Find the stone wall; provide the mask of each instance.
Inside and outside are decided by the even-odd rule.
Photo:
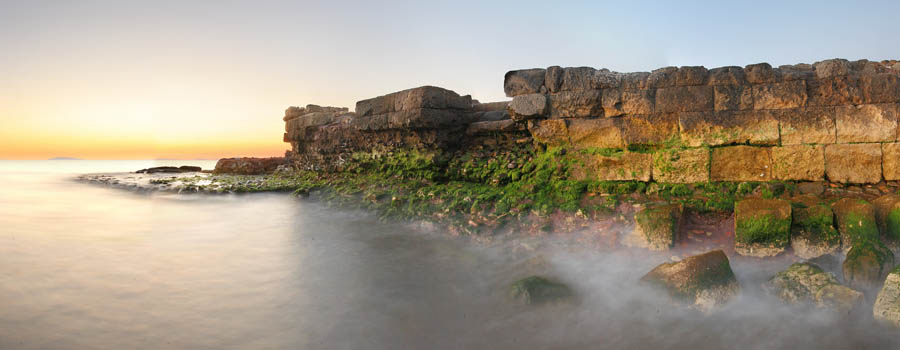
[[[845,183],[872,183],[884,180],[900,180],[900,144],[898,140],[898,117],[900,113],[900,63],[893,61],[874,62],[833,60],[774,68],[765,63],[739,67],[666,67],[649,72],[623,73],[585,67],[516,70],[506,73],[503,89],[512,102],[482,103],[448,90],[425,86],[357,102],[355,114],[344,108],[309,106],[305,108],[290,107],[286,112],[286,140],[293,146],[288,155],[301,169],[339,169],[350,153],[387,151],[398,148],[422,148],[454,151],[514,142],[582,150],[584,167],[577,176],[601,180],[630,180],[684,183],[711,181],[829,181]]]

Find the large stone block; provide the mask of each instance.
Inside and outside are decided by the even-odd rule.
[[[714,99],[713,88],[710,86],[684,86],[682,87],[661,88],[656,91],[656,110],[659,112],[685,112],[712,111],[714,106]]]
[[[863,101],[866,103],[896,103],[900,102],[900,77],[895,73],[880,73],[876,74],[866,75],[861,76],[859,83]]]
[[[562,119],[548,119],[546,120],[532,120],[528,121],[528,129],[535,141],[552,146],[561,146],[569,144],[568,131],[566,121]]]
[[[831,144],[836,142],[835,112],[833,107],[807,107],[803,108],[790,109],[777,112],[776,115],[780,123],[781,145],[787,145],[810,144]]]
[[[817,77],[820,79],[834,77],[847,76],[850,72],[850,64],[848,60],[844,59],[830,59],[814,63],[813,67]]]
[[[679,68],[675,74],[676,82],[676,86],[684,86],[703,85],[705,84],[709,73],[705,67],[701,66],[685,66]]]
[[[455,110],[441,109],[422,108],[418,109],[402,110],[395,112],[387,113],[388,128],[393,129],[407,128],[408,129],[435,129],[466,125],[474,121],[473,119],[476,115],[473,113]]]
[[[793,108],[805,106],[807,99],[807,93],[805,81],[798,80],[788,82],[753,85],[752,92],[753,97],[754,109],[778,109]]]
[[[677,75],[678,67],[670,67],[657,68],[651,72],[647,79],[648,88],[654,89],[663,88],[667,88],[676,86],[677,79]]]
[[[677,114],[671,113],[666,114],[653,114],[647,115],[643,114],[631,115],[622,118],[623,134],[624,141],[626,145],[651,145],[660,144],[678,137],[679,130]]]
[[[900,143],[884,143],[882,146],[882,157],[883,175],[885,180],[892,181],[900,180]]]
[[[549,100],[550,104],[549,111],[549,115],[553,118],[575,118],[598,117],[603,116],[602,99],[602,95],[601,90],[592,90],[567,91],[562,91],[556,94],[549,95]]]
[[[758,111],[730,111],[683,113],[678,114],[682,141],[690,147],[697,147],[705,145],[713,146],[740,143],[747,143],[765,145],[774,145],[778,143],[779,137],[779,123],[773,112],[762,110]]]
[[[828,179],[833,182],[848,183],[876,183],[881,181],[882,177],[882,156],[880,144],[834,144],[825,146],[825,168]]]
[[[672,149],[668,149],[657,151],[653,156],[653,179],[658,182],[665,183],[690,183],[707,182],[710,178],[710,150],[707,148],[683,149],[682,150]]]
[[[602,92],[602,106],[605,117],[613,117],[625,115],[642,114],[649,114],[653,113],[655,100],[654,95],[655,90],[631,90],[609,89],[604,89]]]
[[[765,199],[753,198],[740,201],[735,204],[735,251],[741,255],[759,257],[775,256],[783,252],[790,242],[791,208],[790,202],[777,199]]]
[[[546,95],[542,94],[522,94],[514,97],[507,107],[510,115],[513,120],[523,120],[543,117],[547,113],[548,107],[548,103]]]
[[[825,169],[824,146],[820,145],[791,145],[793,146],[772,147],[773,171],[773,175],[776,180],[810,181],[821,181],[824,179]]]
[[[727,257],[723,251],[717,250],[699,255],[688,257],[679,262],[665,263],[658,266],[641,278],[641,282],[666,291],[672,300],[691,304],[698,309],[704,311],[709,311],[730,301],[739,295],[740,286],[732,271]]]
[[[623,75],[621,88],[628,90],[644,90],[648,89],[648,80],[651,74],[652,73],[646,72],[632,72],[630,73],[626,73]]]
[[[840,248],[840,236],[834,225],[833,212],[829,206],[814,195],[808,194],[792,198],[791,246],[794,250],[795,255],[805,259],[811,259],[826,254],[837,253]]]
[[[578,149],[601,148],[625,148],[622,132],[621,121],[617,119],[602,118],[600,119],[569,119],[567,128],[569,139],[574,148]]]
[[[369,99],[358,101],[356,105],[356,112],[358,116],[366,116],[384,114],[394,112],[415,110],[418,109],[442,109],[471,110],[473,102],[470,96],[460,96],[455,92],[442,88],[431,86],[425,86],[401,91]]]
[[[878,104],[876,105],[844,106],[835,107],[837,138],[837,143],[876,142],[891,142],[897,140],[898,116],[898,104]]]
[[[747,81],[753,84],[768,84],[777,82],[780,78],[780,72],[776,70],[767,63],[761,63],[748,65],[744,68]]]
[[[862,103],[862,95],[859,86],[858,77],[853,75],[845,75],[818,79],[808,81],[808,92],[809,96],[808,105],[829,106],[856,104]]]
[[[747,83],[745,70],[741,67],[735,66],[727,66],[725,67],[720,67],[709,70],[709,74],[708,85],[742,85]]]
[[[556,93],[560,91],[561,86],[563,79],[564,70],[559,66],[550,66],[546,70],[544,81],[544,85],[550,93]]]
[[[592,155],[592,159],[585,164],[593,169],[597,175],[597,180],[606,181],[641,181],[645,182],[650,181],[652,171],[651,158],[650,154],[630,152],[623,152],[611,155],[602,155],[600,154]]]
[[[594,76],[596,69],[589,67],[567,67],[563,69],[562,79],[559,91],[580,91],[596,89],[593,83]]]
[[[735,110],[744,110],[753,109],[753,89],[748,85],[716,85],[714,88],[714,108],[716,111]]]
[[[520,95],[527,94],[542,93],[541,89],[544,85],[545,77],[545,69],[526,69],[524,70],[515,70],[507,72],[504,78],[504,91],[507,97],[514,97]]]
[[[714,148],[712,152],[710,167],[710,177],[712,181],[768,181],[772,179],[772,156],[770,147],[736,146]]]
[[[490,121],[482,121],[469,124],[466,130],[466,134],[471,135],[477,135],[508,132],[519,131],[521,125],[510,119],[504,119],[506,120]]]
[[[683,214],[683,207],[679,204],[667,204],[669,205],[654,206],[648,207],[636,213],[634,217],[635,221],[635,225],[634,230],[623,240],[625,245],[645,248],[658,251],[670,249],[675,243]]]

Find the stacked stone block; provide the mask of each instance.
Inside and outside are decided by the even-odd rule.
[[[900,147],[898,143],[898,117],[900,113],[900,65],[893,61],[876,62],[835,59],[811,64],[800,64],[774,68],[765,63],[736,67],[724,67],[707,70],[703,67],[665,67],[652,72],[622,73],[583,67],[514,70],[505,75],[504,92],[513,99],[508,108],[513,120],[526,123],[536,142],[576,149],[609,148],[653,153],[650,163],[642,156],[619,157],[610,169],[630,169],[635,176],[600,169],[596,172],[599,180],[645,180],[648,172],[653,180],[663,182],[794,180],[799,181],[830,181],[846,183],[868,183],[900,179]],[[595,164],[610,164],[609,160],[598,154]]]

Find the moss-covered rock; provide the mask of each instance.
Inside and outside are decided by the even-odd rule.
[[[823,255],[837,252],[840,248],[840,236],[834,227],[833,213],[830,207],[812,195],[802,195],[792,199],[791,247],[796,255],[802,258],[809,259]]]
[[[900,242],[900,196],[893,194],[887,194],[878,198],[873,202],[875,209],[875,214],[876,222],[881,234],[887,241],[895,244]]]
[[[881,290],[878,294],[873,309],[873,315],[875,319],[892,325],[900,329],[900,267],[893,269],[888,275]]]
[[[737,253],[747,256],[761,257],[774,256],[783,252],[789,243],[791,222],[791,206],[789,202],[777,199],[767,199],[753,198],[740,201],[735,206],[735,249]]]
[[[858,243],[862,242],[875,241],[879,239],[879,231],[876,223],[874,207],[866,201],[860,199],[844,198],[832,203],[832,208],[835,218],[836,225],[841,237],[842,245],[845,252],[849,250]]]
[[[845,283],[854,288],[869,290],[878,286],[887,272],[894,263],[894,257],[892,252],[888,249],[878,240],[871,240],[863,242],[857,242],[848,253],[842,266],[843,274]]]
[[[690,304],[702,310],[709,310],[716,306],[726,303],[738,294],[740,287],[732,271],[727,256],[720,249],[703,254],[689,257],[679,262],[664,263],[656,267],[641,278],[641,282],[665,290],[674,300]]]
[[[863,294],[844,286],[840,285],[834,275],[823,270],[818,266],[810,263],[795,263],[785,270],[778,273],[763,285],[765,290],[788,303],[813,303],[819,307],[832,309],[842,312],[848,312],[860,304],[863,299]]]
[[[519,280],[512,283],[510,287],[510,294],[512,298],[524,304],[539,304],[567,300],[575,295],[567,285],[539,276],[531,276]]]
[[[665,205],[645,208],[635,214],[635,228],[631,233],[624,241],[625,245],[647,248],[653,250],[667,250],[674,245],[683,214],[683,207],[679,204]]]

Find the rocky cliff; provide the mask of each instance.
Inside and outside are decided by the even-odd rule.
[[[594,180],[693,183],[713,181],[829,181],[843,183],[875,183],[885,180],[900,180],[900,144],[898,140],[898,116],[900,112],[900,64],[896,61],[870,62],[837,59],[775,68],[765,63],[736,67],[666,67],[649,72],[621,73],[585,67],[512,70],[504,76],[504,90],[511,102],[483,103],[441,88],[428,86],[402,91],[357,102],[354,113],[345,108],[309,106],[288,108],[285,114],[286,130],[284,140],[293,146],[287,155],[296,168],[339,171],[359,153],[374,154],[410,149],[446,152],[503,151],[515,145],[569,149],[579,159],[571,177]]]

